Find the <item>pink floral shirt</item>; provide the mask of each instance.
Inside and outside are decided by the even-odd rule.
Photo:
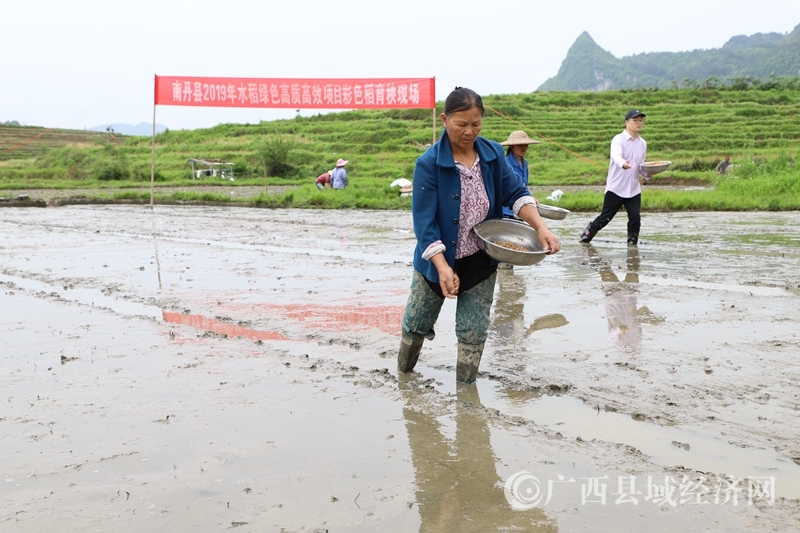
[[[489,212],[490,202],[486,191],[480,166],[480,159],[477,155],[471,169],[456,161],[456,166],[460,172],[461,190],[461,199],[459,221],[458,240],[456,250],[456,259],[469,256],[479,251],[478,239],[473,230],[476,225],[485,220]],[[424,259],[428,260],[438,253],[444,252],[445,248],[444,244],[439,240],[430,244],[422,255]]]
[[[491,205],[486,191],[480,166],[480,159],[477,155],[471,169],[467,169],[463,164],[456,162],[456,167],[460,170],[461,188],[461,202],[460,206],[458,239],[456,251],[456,259],[469,256],[479,251],[478,239],[473,230],[476,225],[486,219]]]

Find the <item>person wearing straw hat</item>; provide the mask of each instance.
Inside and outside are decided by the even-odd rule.
[[[499,144],[507,147],[506,154],[506,159],[517,177],[518,177],[522,186],[527,188],[529,177],[529,169],[527,160],[525,158],[529,145],[534,144],[540,144],[541,141],[531,139],[524,131],[518,130],[510,133],[507,139]],[[509,218],[513,218],[514,214],[510,206],[503,206],[503,216]]]
[[[343,189],[347,187],[349,183],[347,176],[347,173],[344,167],[348,164],[349,161],[339,158],[336,163],[336,167],[333,171],[331,176],[332,186],[333,189]]]
[[[434,327],[446,298],[456,299],[455,331],[458,342],[456,381],[469,384],[476,380],[488,331],[498,264],[481,250],[474,227],[488,218],[501,218],[503,205],[513,205],[514,213],[535,229],[543,248],[555,254],[560,248],[560,243],[541,218],[529,190],[521,185],[505,158],[500,144],[481,137],[484,108],[481,97],[470,89],[458,87],[447,96],[441,118],[444,130],[439,140],[417,159],[414,172],[412,202],[413,227],[417,242],[414,253],[411,288],[401,325],[401,338],[398,356],[398,372],[410,373],[417,363],[424,340],[435,338]]]
[[[510,133],[507,139],[499,144],[507,147],[506,152],[506,159],[521,185],[526,188],[528,187],[529,173],[528,161],[525,158],[529,145],[534,144],[540,144],[540,141],[531,139],[524,131],[518,130]],[[514,218],[514,213],[511,206],[503,206],[503,218]],[[506,263],[500,263],[497,268],[509,270],[513,269],[513,265]]]

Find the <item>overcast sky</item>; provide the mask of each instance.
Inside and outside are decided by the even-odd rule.
[[[620,57],[646,52],[719,48],[733,35],[774,32],[789,33],[800,21],[799,0],[719,1],[656,0],[635,2],[507,0],[503,1],[374,0],[0,0],[0,122],[16,120],[25,125],[81,129],[106,124],[152,122],[153,112],[153,75],[303,78],[437,77],[437,100],[443,100],[455,84],[469,87],[484,95],[530,92],[555,75],[571,44],[586,30],[599,46]],[[172,129],[193,129],[228,122],[255,122],[294,116],[294,110],[187,108],[158,105],[156,121]]]

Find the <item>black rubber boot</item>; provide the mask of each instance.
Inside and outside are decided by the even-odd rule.
[[[456,380],[462,383],[469,384],[474,383],[477,377],[479,367],[485,343],[481,343],[476,345],[458,342],[458,355],[456,371]]]
[[[579,239],[579,243],[590,243],[593,238],[599,230],[593,228],[590,222],[583,231]]]
[[[401,341],[398,356],[397,367],[399,372],[407,373],[412,372],[418,360],[420,351],[424,341],[424,338],[415,338],[407,335],[403,335]]]
[[[637,245],[638,243],[638,233],[628,233],[627,240],[627,244],[630,245]]]

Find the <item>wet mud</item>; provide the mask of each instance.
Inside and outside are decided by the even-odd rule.
[[[148,186],[122,188],[111,186],[104,188],[72,189],[41,189],[15,190],[7,193],[7,198],[0,198],[0,207],[37,207],[83,205],[150,205],[149,197],[145,199],[111,199],[114,194],[135,192],[149,195],[152,189]],[[156,186],[152,190],[155,196],[168,196],[175,192],[192,193],[210,193],[228,196],[233,199],[253,198],[265,193],[275,195],[296,187],[283,185],[271,186],[244,186],[221,183],[184,186]],[[227,205],[221,202],[201,201],[197,200],[187,201],[155,198],[154,203],[160,205]],[[98,194],[105,194],[109,199],[98,198]]]
[[[575,242],[588,217],[577,214],[549,224],[564,242],[562,252],[535,266],[498,270],[491,326],[476,386],[455,386],[454,302],[446,302],[436,328],[436,339],[424,343],[415,373],[398,375],[395,369],[400,321],[411,284],[413,240],[410,213],[161,206],[73,206],[54,209],[0,209],[0,386],[0,531],[508,531],[792,531],[800,520],[800,374],[800,317],[800,213],[699,213],[645,214],[639,247],[626,247],[624,213],[586,246]]]

